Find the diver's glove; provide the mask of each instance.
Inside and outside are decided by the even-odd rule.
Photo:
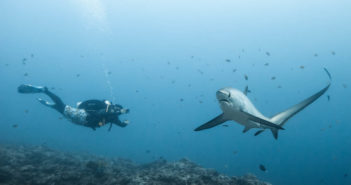
[[[121,109],[120,110],[121,115],[122,114],[126,114],[129,113],[130,110],[128,109],[123,108]],[[127,121],[127,120],[126,119],[126,121]],[[128,122],[129,122],[129,121],[128,120]]]
[[[119,123],[112,122],[111,121],[110,126],[108,130],[109,131],[111,131],[112,125],[115,124],[121,127],[125,127],[131,122],[129,120],[125,120],[122,122],[117,122]]]
[[[124,120],[122,123],[126,126],[131,122],[128,120]]]

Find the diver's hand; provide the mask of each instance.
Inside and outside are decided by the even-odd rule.
[[[126,125],[127,125],[131,122],[128,120],[124,120],[122,123]]]
[[[124,108],[120,110],[121,115],[122,114],[126,114],[129,113],[129,109],[126,109]]]

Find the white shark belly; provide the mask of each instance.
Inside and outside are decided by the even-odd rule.
[[[266,126],[256,122],[250,120],[247,115],[242,112],[245,112],[265,120],[268,120],[264,115],[260,113],[252,103],[245,95],[241,94],[240,95],[236,97],[239,97],[235,103],[237,104],[232,107],[223,107],[222,109],[227,119],[232,120],[244,126],[244,127],[253,128],[267,128]]]

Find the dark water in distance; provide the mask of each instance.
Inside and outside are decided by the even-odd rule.
[[[169,160],[175,160],[186,157],[206,167],[215,169],[229,175],[242,175],[249,172],[256,174],[259,178],[277,184],[291,185],[300,184],[351,184],[351,180],[347,175],[351,174],[350,98],[351,80],[350,76],[351,16],[351,2],[346,0],[305,1],[297,0],[278,1],[274,0],[227,1],[201,0],[188,1],[94,0],[51,0],[16,1],[2,0],[0,4],[0,94],[0,143],[45,145],[64,151],[77,151],[107,156],[119,156],[139,162],[153,161],[161,156]],[[244,134],[242,125],[227,121],[228,127],[220,126],[200,133],[192,130],[221,113],[214,92],[223,87],[232,87],[243,90],[247,84],[251,92],[248,96],[264,115],[271,116],[301,101],[324,87],[329,80],[322,67],[327,68],[333,76],[331,88],[318,100],[287,122],[276,141],[268,130],[255,138],[254,129]],[[91,99],[110,99],[131,109],[131,113],[122,117],[132,122],[125,128],[113,127],[111,132],[107,132],[108,126],[95,130],[75,125],[64,119],[59,119],[61,115],[37,102],[36,98],[48,98],[42,94],[29,95],[17,94],[16,87],[24,83],[48,86],[68,104],[74,106],[76,102]],[[268,172],[259,171],[259,164],[264,164]]]

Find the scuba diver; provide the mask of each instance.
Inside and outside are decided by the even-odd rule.
[[[118,117],[119,115],[129,113],[129,109],[124,109],[121,105],[115,104],[107,100],[89,100],[82,102],[77,102],[77,108],[72,107],[63,103],[63,101],[56,95],[49,91],[47,87],[41,86],[36,86],[26,84],[18,86],[18,92],[26,94],[39,93],[43,93],[50,97],[54,103],[51,103],[40,98],[37,100],[44,105],[52,108],[60,112],[63,116],[71,121],[76,124],[92,128],[94,130],[107,124],[110,123],[109,132],[111,129],[113,123],[121,127],[125,127],[130,122],[127,120],[121,122]]]

